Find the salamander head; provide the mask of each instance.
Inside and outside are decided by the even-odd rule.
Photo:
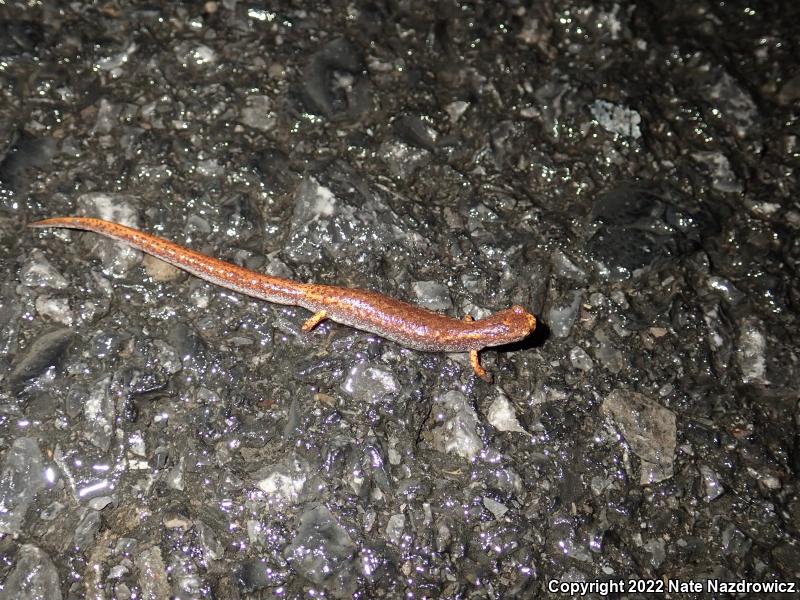
[[[512,343],[524,339],[535,330],[537,322],[535,317],[520,305],[515,305],[510,308],[498,312],[477,322],[485,336],[485,346],[494,346]]]

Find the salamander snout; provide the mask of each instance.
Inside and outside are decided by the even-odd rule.
[[[478,322],[480,326],[483,337],[484,346],[494,346],[512,343],[522,340],[535,330],[537,322],[535,317],[520,305],[515,305],[507,309],[498,312]]]
[[[513,305],[511,308],[504,312],[508,313],[508,318],[507,322],[511,330],[521,334],[518,339],[522,339],[534,331],[537,325],[537,321],[534,315],[530,313],[523,307],[519,305]]]

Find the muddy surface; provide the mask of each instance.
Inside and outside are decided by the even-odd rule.
[[[659,3],[331,2],[222,2],[197,3],[5,3],[0,9],[0,548],[0,597],[91,598],[473,598],[556,597],[583,582],[592,595],[665,596],[678,584],[699,598],[731,581],[744,596],[800,580],[798,291],[800,126],[799,17],[793,3]],[[24,228],[36,219],[78,213],[134,226],[248,268],[293,279],[372,289],[461,318],[522,304],[538,316],[541,326],[525,343],[481,353],[492,383],[475,378],[466,356],[415,352],[378,337],[328,322],[305,335],[303,309],[263,303],[213,286],[93,234]]]

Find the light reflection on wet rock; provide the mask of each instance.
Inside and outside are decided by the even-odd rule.
[[[60,274],[56,267],[48,260],[44,253],[38,250],[31,253],[31,258],[21,267],[19,275],[20,281],[25,285],[32,287],[47,287],[58,290],[63,290],[69,286],[68,280]]]
[[[487,412],[486,417],[491,425],[500,431],[509,431],[525,433],[525,431],[520,424],[515,412],[514,407],[507,397],[503,395],[498,395],[490,406]]]
[[[46,486],[43,458],[37,441],[32,438],[23,437],[15,440],[9,449],[4,453],[0,475],[0,533],[19,533],[27,511],[39,491]]]
[[[399,385],[390,371],[368,363],[361,363],[352,368],[342,386],[342,391],[353,397],[355,401],[370,403],[385,401],[397,395],[399,391]]]
[[[114,398],[110,389],[110,378],[104,378],[93,383],[87,395],[83,399],[83,411],[86,425],[85,434],[88,440],[99,449],[105,451],[109,449],[114,429],[114,422],[116,414]]]
[[[766,375],[766,364],[767,342],[764,335],[762,324],[756,319],[749,318],[742,321],[739,325],[739,333],[736,357],[741,373],[741,378],[744,383],[768,383]]]
[[[301,516],[297,534],[284,552],[284,556],[290,563],[294,570],[318,585],[322,585],[336,597],[342,598],[350,595],[355,591],[357,583],[354,567],[354,558],[356,547],[346,530],[338,524],[331,512],[323,504],[307,509]]]
[[[478,418],[474,408],[470,405],[466,396],[461,392],[453,390],[436,399],[433,407],[435,420],[438,426],[433,429],[433,445],[439,452],[452,453],[468,460],[475,458],[483,448],[483,441],[478,432]]]
[[[419,242],[414,233],[414,221],[392,209],[377,187],[368,183],[351,167],[339,160],[314,177],[305,177],[292,194],[293,205],[286,255],[298,263],[316,265],[332,256],[338,261],[351,261],[359,266],[358,271],[365,277],[372,276],[383,260],[387,260],[386,252],[396,243],[403,247],[412,247]],[[360,286],[370,288],[366,279]]]
[[[673,466],[676,443],[676,419],[675,414],[639,393],[617,390],[608,395],[602,405],[602,411],[612,419],[635,454],[642,460],[640,481],[642,485],[655,483],[673,477]]]
[[[138,572],[138,581],[142,594],[142,598],[168,598],[172,596],[172,592],[166,567],[160,547],[154,546],[137,553],[135,559],[135,565]]]
[[[297,505],[307,481],[310,477],[309,468],[305,461],[289,457],[274,465],[265,466],[251,475],[256,482],[257,487],[265,493],[270,501],[276,501],[291,505]]]
[[[62,600],[60,577],[49,555],[34,545],[26,544],[21,546],[18,552],[15,566],[6,579],[0,592],[0,600]]]
[[[576,290],[567,294],[552,305],[548,309],[546,321],[553,335],[559,338],[567,338],[578,315],[582,293]]]

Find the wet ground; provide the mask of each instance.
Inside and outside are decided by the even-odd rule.
[[[793,585],[800,577],[798,302],[800,121],[799,16],[793,3],[423,2],[246,3],[228,0],[202,3],[5,3],[0,9],[0,428],[0,598],[66,598],[424,598],[554,597],[583,581],[594,596],[677,597],[675,585],[702,598],[712,589],[754,595],[752,584]],[[372,289],[456,316],[483,317],[517,302],[538,315],[541,327],[527,342],[481,355],[493,383],[475,378],[465,356],[418,352],[331,322],[305,335],[303,309],[266,304],[215,287],[90,233],[24,229],[35,219],[78,213],[129,224],[251,269],[295,279]]]

